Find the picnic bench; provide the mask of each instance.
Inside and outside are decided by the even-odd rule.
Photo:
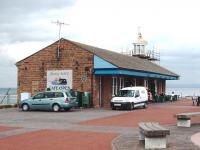
[[[162,126],[157,122],[143,122],[139,123],[139,140],[145,143],[145,149],[149,149],[166,148],[166,136],[170,134],[170,133],[169,129],[167,129]]]
[[[191,118],[194,117],[200,117],[200,112],[191,112],[187,113],[180,113],[175,115],[175,116],[177,119],[177,126],[180,127],[191,127]]]

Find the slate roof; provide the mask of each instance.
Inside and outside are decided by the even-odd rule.
[[[119,53],[104,49],[88,45],[72,41],[68,40],[65,39],[65,40],[74,44],[83,49],[88,51],[101,58],[105,60],[118,67],[123,69],[139,71],[144,72],[159,73],[157,74],[168,75],[178,77],[180,76],[176,74],[163,67],[160,66],[148,60],[139,58],[134,56],[130,56],[124,55]]]
[[[101,58],[114,65],[122,69],[137,71],[144,72],[157,73],[159,74],[173,76],[178,77],[180,76],[172,72],[167,69],[156,64],[151,62],[151,61],[139,58],[134,56],[130,56],[124,55],[119,53],[104,49],[88,45],[73,41],[62,38],[61,40],[64,40],[73,44],[81,48],[82,49],[86,50]],[[17,66],[23,61],[28,58],[33,56],[35,54],[43,50],[43,49],[21,60],[16,63]],[[59,41],[57,41],[52,44],[46,47],[46,48],[52,45],[57,43]]]

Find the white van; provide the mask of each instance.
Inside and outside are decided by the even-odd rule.
[[[122,108],[126,109],[131,110],[137,107],[141,107],[146,108],[147,106],[148,99],[148,95],[147,91],[145,87],[128,87],[121,89],[118,94],[111,99],[111,107],[114,111],[117,108]]]

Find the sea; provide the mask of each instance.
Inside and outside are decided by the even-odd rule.
[[[187,97],[196,96],[200,96],[200,87],[167,87],[166,89],[166,93],[167,95],[171,95],[172,93],[173,91],[175,95],[179,95],[181,97]]]

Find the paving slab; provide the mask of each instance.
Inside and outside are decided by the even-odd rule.
[[[200,147],[196,146],[191,140],[191,136],[199,130],[200,126],[200,125],[196,125],[191,128],[179,128],[175,126],[169,126],[165,127],[170,129],[170,134],[171,135],[167,136],[167,148],[162,150],[200,150]],[[139,140],[139,135],[138,130],[136,127],[135,130],[131,135],[131,133],[127,134],[122,134],[113,140],[112,144],[113,150],[144,150],[144,143],[140,143]],[[197,138],[198,144],[200,139],[198,139]]]
[[[0,109],[0,131],[2,126],[13,130],[7,130],[0,132],[0,150],[17,150],[34,148],[38,148],[38,150],[51,147],[52,144],[57,137],[60,141],[58,141],[57,145],[62,144],[66,147],[59,147],[60,149],[65,148],[75,150],[80,148],[89,149],[99,149],[94,145],[96,140],[101,140],[100,145],[104,145],[105,147],[98,147],[101,148],[119,150],[135,150],[144,149],[144,146],[138,141],[138,122],[145,121],[156,121],[170,129],[171,133],[168,140],[167,150],[175,149],[176,150],[196,150],[200,148],[191,141],[191,136],[199,132],[200,125],[198,124],[186,129],[182,128],[178,128],[175,126],[176,122],[176,118],[173,117],[175,113],[199,111],[200,107],[192,106],[192,102],[188,100],[180,100],[174,103],[162,103],[150,104],[148,108],[144,110],[142,109],[138,109],[131,111],[124,111],[120,110],[114,111],[107,109],[77,109],[67,112],[63,111],[58,113],[43,111],[34,111],[24,112],[16,108],[4,109]],[[51,136],[52,142],[46,142],[40,149],[38,144],[31,147],[31,138],[34,142],[41,143],[37,140],[44,136],[44,140],[48,141]],[[76,142],[67,144],[68,146],[61,139],[62,135],[67,142],[69,137],[75,138],[78,141],[85,140],[86,145]],[[27,147],[19,147],[22,145],[30,140]],[[200,118],[196,118],[192,121],[200,123]],[[25,142],[17,144],[20,140]],[[88,138],[92,136],[92,139]],[[13,144],[17,147],[12,146]]]
[[[116,137],[118,135],[115,133],[110,133],[88,132],[72,131],[62,130],[39,130],[41,131],[36,131],[17,135],[9,137],[4,138],[0,138],[0,142],[1,150],[69,150],[111,150],[111,143],[112,139]]]
[[[195,134],[191,136],[191,141],[200,148],[200,132],[196,133]]]

